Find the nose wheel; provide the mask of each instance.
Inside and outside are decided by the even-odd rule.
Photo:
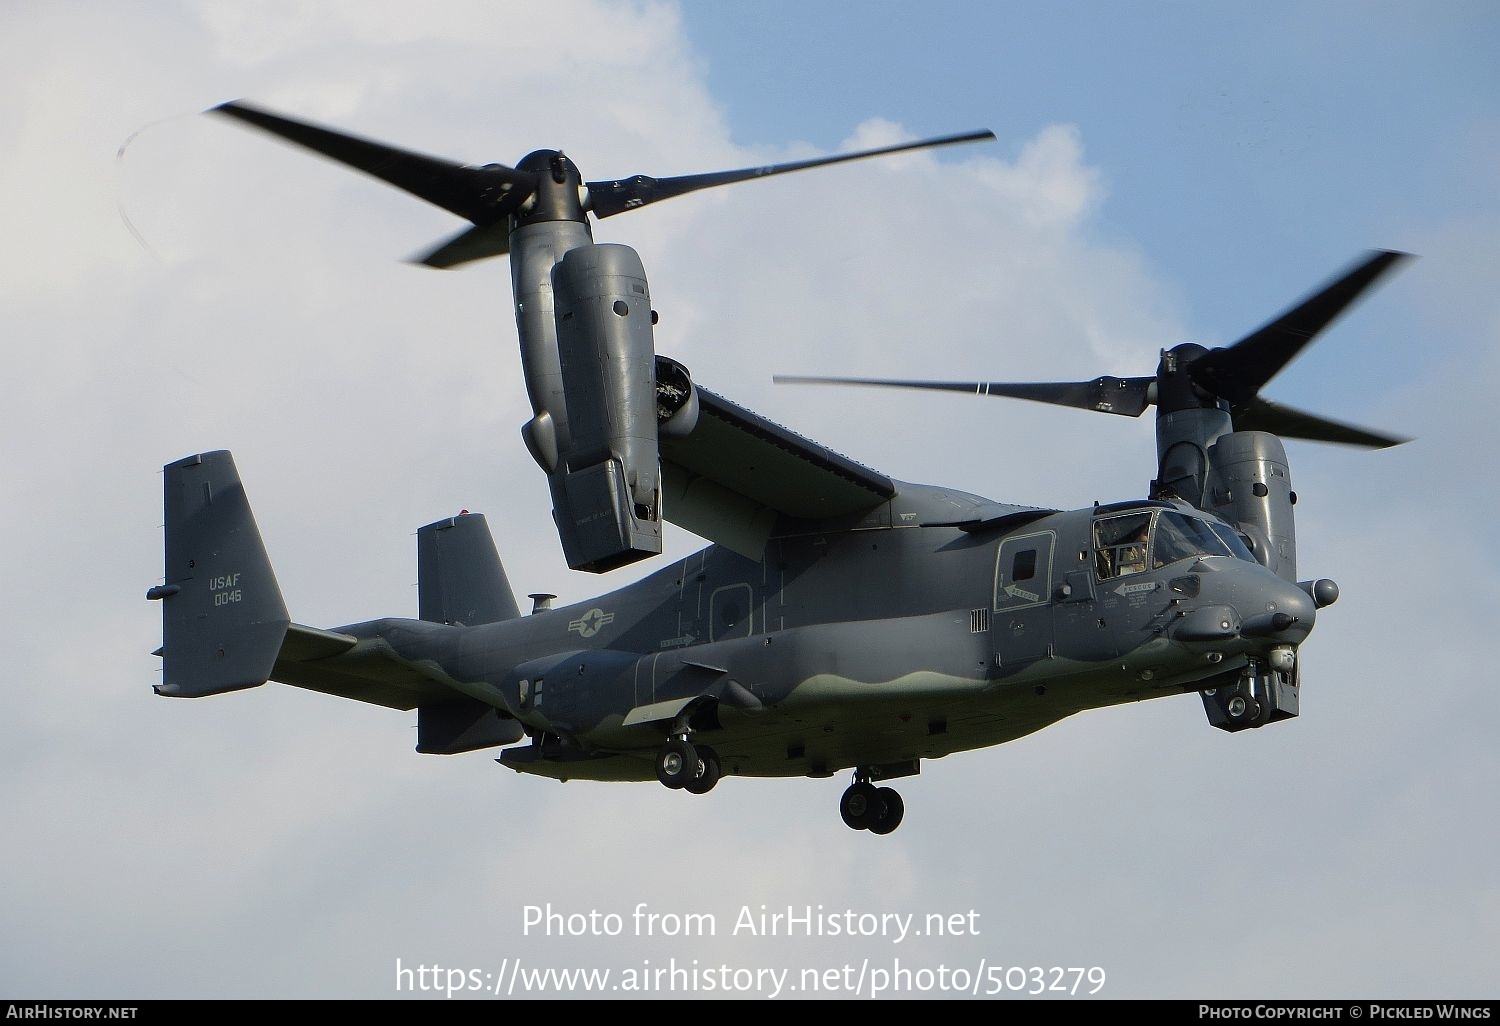
[[[1262,710],[1259,702],[1254,698],[1241,695],[1234,695],[1226,703],[1226,713],[1230,723],[1237,727],[1258,725]]]
[[[1202,691],[1201,695],[1210,724],[1221,729],[1232,732],[1259,727],[1281,720],[1296,717],[1299,710],[1299,683],[1295,661],[1285,670],[1252,661],[1236,680]]]
[[[840,815],[846,825],[854,830],[866,830],[879,835],[889,834],[899,826],[904,814],[904,802],[897,791],[889,787],[877,786],[861,774],[857,774],[855,782],[845,791],[840,801]]]

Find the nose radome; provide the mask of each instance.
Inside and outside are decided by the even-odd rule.
[[[1297,585],[1278,581],[1278,586],[1267,591],[1263,610],[1253,613],[1246,612],[1241,625],[1240,636],[1248,638],[1263,638],[1296,645],[1306,638],[1314,626],[1317,606],[1313,598]]]

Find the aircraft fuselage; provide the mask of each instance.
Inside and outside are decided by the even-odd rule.
[[[1304,589],[1283,580],[1241,551],[1204,555],[1171,549],[1166,515],[1205,530],[1211,520],[1183,505],[1149,501],[1035,514],[1009,530],[974,525],[987,500],[943,489],[906,484],[890,502],[855,524],[784,523],[756,561],[714,545],[596,599],[471,628],[389,618],[338,629],[345,634],[384,640],[402,661],[440,670],[450,687],[494,706],[523,724],[533,743],[503,752],[504,765],[563,779],[650,779],[664,736],[684,732],[716,749],[727,775],[820,777],[848,767],[885,767],[887,777],[915,771],[919,761],[1015,739],[1081,710],[1194,691],[1234,678],[1251,661],[1291,655],[1313,624],[1314,603]],[[1122,572],[1106,563],[1126,553],[1106,545],[1098,523],[1126,524],[1152,520],[1163,565]]]

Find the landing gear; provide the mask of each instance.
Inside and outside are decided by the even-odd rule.
[[[1256,699],[1235,693],[1225,704],[1225,714],[1230,724],[1237,728],[1256,725],[1261,713],[1261,706]]]
[[[1267,708],[1256,694],[1254,677],[1229,685],[1203,691],[1202,698],[1211,724],[1224,730],[1233,732],[1261,726],[1266,722]]]
[[[1210,725],[1232,732],[1253,728],[1297,716],[1299,709],[1299,684],[1294,655],[1288,650],[1278,661],[1264,665],[1253,661],[1236,677],[1219,682],[1217,686],[1200,692]]]
[[[683,738],[674,738],[669,740],[659,753],[656,760],[656,771],[659,781],[669,789],[682,789],[691,781],[698,777],[701,769],[701,762],[696,750],[692,744]]]
[[[656,772],[659,781],[669,789],[684,790],[694,794],[704,794],[711,790],[722,776],[722,768],[717,752],[706,746],[695,746],[684,737],[675,737],[668,740],[656,757]]]
[[[845,791],[840,802],[840,814],[846,825],[852,829],[859,830],[869,829],[881,808],[880,800],[877,795],[877,788],[867,781],[858,780]]]
[[[879,787],[875,793],[882,804],[882,814],[868,828],[873,834],[884,835],[893,832],[900,824],[904,816],[904,802],[897,791],[889,787]]]
[[[855,830],[866,830],[879,835],[889,834],[899,826],[904,816],[904,802],[897,791],[889,787],[876,787],[862,772],[857,772],[855,781],[844,793],[840,801],[840,815],[846,825]]]
[[[696,749],[700,763],[699,773],[684,785],[684,790],[694,794],[703,794],[713,789],[722,775],[721,763],[715,751],[707,746],[697,746]]]

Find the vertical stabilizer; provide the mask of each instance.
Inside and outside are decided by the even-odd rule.
[[[465,513],[424,526],[418,530],[418,562],[419,616],[423,621],[470,626],[518,618],[519,609],[483,514]]]
[[[472,626],[517,618],[520,612],[483,515],[466,513],[426,525],[418,530],[418,594],[420,619],[428,622]],[[448,755],[514,743],[524,735],[519,723],[500,714],[492,705],[469,697],[457,697],[448,701],[425,704],[418,708],[418,753]]]
[[[161,601],[163,614],[163,679],[155,692],[170,697],[200,697],[262,685],[269,677],[289,626],[289,617],[231,454],[222,450],[186,457],[164,467],[165,581],[147,593],[148,598]]]

